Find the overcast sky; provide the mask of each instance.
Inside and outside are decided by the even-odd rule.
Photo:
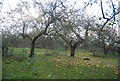
[[[6,16],[6,13],[4,12],[8,12],[12,9],[16,8],[18,3],[21,3],[19,2],[24,1],[22,2],[26,1],[30,4],[32,4],[33,1],[37,1],[44,2],[53,1],[55,0],[0,0],[0,2],[3,2],[2,8],[0,10],[1,11],[0,15],[2,16]],[[92,16],[96,15],[98,17],[102,17],[101,10],[98,2],[97,5],[95,2],[91,7],[89,5],[87,8],[85,12],[86,14],[87,12],[87,15],[92,17]],[[83,8],[85,5],[81,2],[86,2],[87,4],[90,0],[67,0],[67,3],[70,5],[74,3],[75,1],[76,3],[75,8]],[[36,10],[33,8],[32,8],[29,10],[31,14],[33,17],[37,17],[39,13],[36,13]],[[110,12],[111,10],[109,8],[109,5],[111,3],[107,2],[110,3],[108,4],[104,3],[109,0],[103,0],[103,4],[104,10],[109,9],[109,10]],[[118,1],[120,0],[113,0],[115,5],[118,6]],[[99,2],[101,0],[91,0],[93,1]]]
[[[47,1],[46,2],[51,0],[0,0],[0,2],[3,2],[3,5],[1,11],[4,16],[4,12],[9,11],[11,10],[9,9],[13,9],[18,6],[17,5],[17,4],[22,1],[26,1],[30,3],[32,3],[32,1],[39,1],[43,2]],[[99,16],[101,14],[99,5],[97,4],[93,4],[95,5],[92,5],[91,9],[90,6],[87,10],[87,14],[88,12],[90,16],[91,15],[98,14],[99,12]],[[67,0],[69,3],[70,4],[76,2],[76,6],[74,7],[79,8],[82,6],[84,6],[82,3],[83,1],[87,3],[87,2],[91,0]],[[108,5],[105,3],[104,2],[108,1],[107,0],[103,0],[103,2],[104,9],[107,9],[109,5]],[[120,0],[113,0],[116,5],[118,5],[118,1]],[[96,2],[99,2],[99,0],[96,0]],[[34,10],[31,10],[31,12],[34,12]],[[95,0],[92,0],[93,1]]]
[[[3,6],[2,6],[2,9],[1,12],[2,12],[2,15],[5,15],[5,13],[3,12],[10,11],[10,9],[13,9],[18,6],[17,5],[21,0],[0,0],[1,1],[3,2]],[[94,14],[98,14],[99,13],[100,14],[99,10],[100,10],[100,8],[98,4],[95,4],[90,8],[87,11],[87,13],[89,13],[89,15],[94,15]],[[69,2],[70,5],[72,3],[75,2],[75,1],[78,2],[76,3],[76,6],[75,6],[76,8],[80,8],[81,6],[85,6],[81,3],[84,1],[88,2],[89,0],[67,0]],[[35,13],[34,13],[35,10],[33,9],[33,10],[32,9],[30,10],[33,16]],[[33,0],[22,0],[22,1],[26,1],[30,3],[32,3],[31,1]],[[40,1],[48,1],[48,0],[40,0]],[[37,0],[36,0],[37,1]],[[38,0],[39,1],[39,0]],[[50,1],[50,0],[49,0]]]

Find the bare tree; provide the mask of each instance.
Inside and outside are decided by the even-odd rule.
[[[41,14],[39,16],[35,22],[32,23],[34,23],[33,27],[34,26],[33,28],[37,28],[35,29],[40,30],[35,33],[37,34],[31,37],[29,36],[31,35],[25,34],[24,30],[25,32],[25,26],[26,28],[24,21],[23,24],[23,36],[26,37],[31,40],[31,50],[29,58],[30,56],[30,58],[34,56],[35,43],[36,41],[40,36],[47,35],[47,31],[51,24],[55,22],[55,21],[60,19],[60,17],[57,13],[61,12],[60,11],[59,9],[59,12],[57,8],[62,7],[64,8],[62,2],[60,2],[57,0],[55,2],[51,2],[47,5],[42,5],[42,3],[38,2],[34,2],[36,3],[34,5],[38,6],[39,9]]]
[[[78,46],[84,44],[82,43],[88,42],[88,41],[87,37],[88,39],[88,34],[89,28],[91,25],[91,23],[89,23],[93,20],[89,21],[91,20],[87,21],[85,20],[85,16],[84,18],[82,14],[82,19],[81,17],[80,19],[81,16],[80,16],[74,12],[73,13],[77,15],[68,15],[70,16],[66,18],[61,20],[62,21],[56,22],[55,26],[56,24],[57,28],[56,26],[55,30],[59,37],[61,37],[66,43],[70,48],[70,56],[74,56],[75,54],[75,50]]]
[[[110,3],[112,3],[108,5],[112,8],[110,8],[112,12],[105,12],[109,10],[104,11],[103,1],[101,0],[100,1],[100,5],[102,16],[100,19],[101,21],[102,17],[105,21],[102,25],[98,25],[97,23],[98,28],[99,26],[100,31],[98,32],[99,36],[98,34],[99,40],[102,40],[102,47],[104,50],[104,54],[107,54],[107,46],[106,48],[107,44],[106,46],[107,34],[110,38],[109,32],[108,34],[107,31],[112,31],[113,29],[113,35],[117,34],[116,33],[116,31],[114,31],[115,27],[114,25],[117,23],[115,23],[117,18],[116,19],[117,14],[119,14],[120,13],[120,9],[116,7],[116,6],[112,0],[110,0]],[[111,27],[112,30],[109,29],[111,28],[106,29],[108,26]]]

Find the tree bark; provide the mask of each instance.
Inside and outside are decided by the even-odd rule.
[[[108,51],[106,47],[104,47],[104,54],[108,54]]]
[[[31,49],[29,57],[30,58],[34,57],[34,53],[35,47],[35,40],[33,40],[31,44]]]
[[[117,53],[120,54],[120,47],[117,47]]]
[[[70,51],[70,56],[74,57],[75,53],[75,49],[76,47],[75,46],[71,46]]]

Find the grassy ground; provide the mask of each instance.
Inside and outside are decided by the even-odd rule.
[[[15,54],[11,57],[3,57],[3,79],[117,79],[118,77],[118,59],[111,57],[104,58],[98,57],[94,57],[93,58],[92,53],[82,50],[76,50],[76,54],[75,57],[69,57],[69,51],[59,50],[40,49],[36,49],[35,51],[36,57],[31,59],[27,58],[29,54],[30,49],[26,48],[15,48],[13,52],[11,53]],[[47,56],[45,55],[46,51],[47,53],[51,53],[54,52],[56,55]],[[84,57],[87,57],[91,59],[92,60],[83,60]]]

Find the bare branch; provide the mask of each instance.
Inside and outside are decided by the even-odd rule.
[[[65,36],[61,34],[57,31],[56,32],[68,45],[69,41]]]
[[[89,1],[84,7],[82,10],[82,11],[90,4],[91,0],[89,0]]]
[[[73,45],[76,47],[80,45],[83,41],[81,40],[80,42],[79,40]]]
[[[71,28],[72,32],[74,32],[77,37],[81,40],[83,40],[83,38],[80,38],[82,37]]]
[[[23,36],[23,38],[27,38],[32,41],[33,40],[29,35],[25,34],[19,34]]]
[[[40,36],[44,35],[44,32],[41,32],[39,33],[35,36],[33,40],[36,41]]]
[[[110,18],[106,18],[104,13],[103,8],[102,0],[100,0],[101,8],[102,14],[104,19],[108,19],[106,21],[102,26],[101,31],[102,31],[106,24],[107,24],[113,17],[115,22],[115,16],[120,13],[120,9],[118,12],[115,12],[115,8],[113,3],[112,0],[111,1],[113,9],[113,14]]]
[[[113,15],[115,12],[115,7],[112,0],[110,0],[112,4],[113,10]],[[114,22],[115,20],[115,15],[114,17]]]
[[[71,45],[69,46],[74,46],[72,44],[73,40],[71,40],[69,44]]]
[[[113,18],[118,14],[120,13],[120,11],[119,11],[115,13],[108,19],[106,21],[102,26],[101,31],[102,31],[106,24]]]
[[[102,0],[100,0],[100,4],[102,13],[103,18],[109,20],[109,18],[106,18],[104,12],[103,7]]]

